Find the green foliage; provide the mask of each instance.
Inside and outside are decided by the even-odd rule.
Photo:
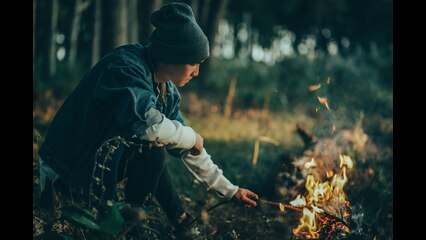
[[[92,210],[82,207],[82,205],[77,204],[65,207],[61,210],[62,214],[62,219],[69,221],[76,226],[82,228],[91,239],[104,239],[110,237],[115,237],[121,234],[120,236],[124,236],[128,231],[137,226],[143,229],[150,234],[155,234],[161,236],[161,233],[150,226],[146,220],[150,214],[152,219],[158,212],[156,207],[147,202],[147,205],[133,206],[123,202],[108,201],[97,208],[92,208]],[[59,235],[55,232],[51,232],[47,234],[54,234]],[[64,235],[65,238],[70,236]]]
[[[120,213],[119,209],[122,204],[114,202],[111,206],[106,205],[102,207],[103,213],[98,216],[91,211],[77,206],[72,206],[65,209],[63,211],[64,218],[82,227],[97,231],[97,232],[102,233],[109,235],[114,235],[121,229],[124,224],[124,220]]]
[[[33,128],[33,142],[34,144],[38,143],[42,140],[42,136],[39,130],[35,128]]]
[[[63,214],[64,218],[82,227],[84,227],[90,229],[99,231],[100,229],[99,225],[95,222],[97,217],[88,210],[75,206],[73,206],[68,208],[63,209]]]
[[[236,90],[234,104],[235,108],[261,108],[266,98],[270,98],[269,106],[271,110],[300,109],[326,109],[318,101],[318,96],[327,97],[330,108],[334,111],[345,111],[350,114],[349,118],[355,118],[361,110],[368,114],[373,114],[379,111],[385,117],[391,117],[393,110],[393,78],[392,71],[393,63],[391,53],[385,52],[368,53],[358,49],[357,53],[344,57],[340,55],[319,57],[312,60],[300,55],[290,58],[286,58],[272,66],[262,63],[251,61],[246,61],[238,58],[230,60],[222,59],[215,59],[212,63],[203,88],[195,82],[192,88],[215,103],[224,104],[228,90],[230,81],[233,77],[237,78]],[[321,83],[321,88],[315,91],[308,91],[309,86]],[[326,84],[329,78],[331,83]]]
[[[67,235],[60,233],[52,232],[48,232],[50,233],[45,234],[42,239],[45,240],[73,240],[75,239]]]
[[[99,224],[99,231],[108,234],[113,235],[117,233],[120,230],[124,223],[124,220],[119,211],[119,207],[118,204],[113,204],[110,208],[108,205],[105,210],[105,214],[102,220]]]
[[[215,59],[211,61],[210,70],[202,84],[196,81],[192,82],[191,90],[195,90],[202,93],[205,96],[219,100],[222,105],[226,98],[228,92],[231,79],[235,78],[237,80],[236,85],[236,93],[235,103],[239,108],[261,107],[265,97],[273,94],[276,88],[278,75],[276,73],[276,68],[267,65],[263,63],[245,60],[236,58],[231,60],[223,59]]]
[[[41,95],[48,90],[53,90],[54,96],[55,98],[62,99],[68,96],[72,90],[76,87],[80,80],[88,69],[88,65],[87,61],[81,60],[74,65],[76,66],[69,67],[66,61],[57,62],[57,71],[55,75],[49,78],[42,78],[39,73],[37,66],[34,73],[33,86],[33,97],[37,98]]]

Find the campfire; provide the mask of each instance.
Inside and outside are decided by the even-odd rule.
[[[297,168],[301,169],[305,180],[304,186],[307,193],[304,195],[300,194],[292,201],[290,201],[290,205],[301,210],[301,216],[299,220],[299,225],[293,229],[293,234],[297,237],[305,239],[333,239],[345,237],[350,231],[348,224],[351,215],[350,212],[351,208],[350,203],[345,194],[344,188],[348,181],[347,171],[353,167],[353,162],[349,156],[341,153],[337,143],[334,139],[325,139],[321,141],[300,125],[296,127],[306,146],[311,146],[315,143],[313,150],[307,150],[302,158],[296,159],[294,163]],[[317,96],[319,103],[323,105],[328,112],[332,113],[326,97]],[[318,84],[309,87],[309,91],[316,91],[322,86]],[[331,132],[334,136],[336,128],[333,123]],[[325,83],[330,84],[330,77]],[[340,159],[340,164],[337,163]],[[280,210],[283,210],[280,205]]]
[[[322,171],[322,176],[323,182],[316,178],[313,172],[318,173],[318,166],[313,157],[310,161],[305,163],[304,167],[309,173],[306,178],[305,187],[307,194],[305,195],[299,194],[294,200],[287,204],[260,199],[259,201],[264,204],[276,206],[283,212],[287,210],[296,211],[301,213],[298,226],[293,229],[293,234],[297,237],[305,239],[322,239],[326,240],[344,238],[350,231],[349,225],[351,214],[351,207],[344,191],[344,186],[348,183],[347,171],[353,167],[353,162],[349,156],[345,155],[339,155],[340,163],[340,171],[334,175],[333,170]]]
[[[354,166],[350,157],[346,155],[339,155],[341,172],[333,174],[331,170],[323,172],[323,178],[326,179],[323,183],[312,174],[307,175],[305,186],[307,193],[304,197],[300,193],[290,204],[295,207],[301,208],[303,213],[299,221],[299,225],[292,232],[297,236],[301,236],[306,239],[331,239],[338,236],[343,237],[349,232],[349,228],[347,224],[350,216],[350,204],[343,189],[348,181],[346,171]],[[313,169],[317,166],[313,157],[310,162],[305,163],[305,169]]]
[[[283,202],[273,202],[262,198],[257,202],[268,205],[267,209],[272,209],[277,215],[278,209],[286,214],[291,211],[295,213],[294,225],[288,224],[287,219],[278,218],[287,226],[282,232],[293,234],[291,239],[344,239],[360,237],[356,239],[371,239],[377,237],[376,229],[372,228],[373,224],[367,222],[364,199],[369,199],[366,193],[374,191],[371,187],[376,176],[375,171],[372,167],[368,167],[367,160],[374,160],[378,158],[379,149],[371,140],[362,127],[364,113],[360,112],[359,117],[352,129],[347,126],[350,122],[343,120],[339,122],[331,107],[325,90],[315,95],[318,104],[314,111],[323,110],[328,120],[323,128],[318,130],[319,135],[317,137],[301,123],[296,124],[296,132],[304,143],[304,147],[296,153],[287,150],[280,154],[277,168],[272,171],[275,177],[273,193],[269,197],[280,198]],[[267,142],[279,146],[278,141],[272,141],[269,137],[261,135],[255,142],[252,161],[252,165],[257,166],[260,142]],[[321,83],[309,87],[309,91],[316,91],[321,89]],[[349,174],[354,165],[352,157],[356,157],[358,168]],[[376,214],[371,222],[375,222],[383,208],[379,207]],[[350,185],[357,187],[345,188],[349,181],[348,176],[352,179]],[[353,205],[352,207],[346,195],[350,195]],[[330,85],[330,77],[325,84]],[[388,219],[393,215],[387,214]]]

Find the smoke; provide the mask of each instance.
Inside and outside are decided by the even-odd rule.
[[[362,205],[358,204],[356,204],[356,205],[352,207],[352,211],[351,220],[352,221],[355,228],[350,231],[354,234],[358,235],[362,235],[363,231],[364,212]]]

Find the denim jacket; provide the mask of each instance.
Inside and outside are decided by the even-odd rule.
[[[150,47],[136,44],[118,47],[105,56],[93,67],[87,72],[78,85],[61,106],[52,122],[44,142],[39,151],[40,156],[66,183],[75,188],[84,187],[89,181],[93,168],[96,151],[103,142],[115,136],[127,138],[138,135],[162,116],[161,113],[148,119],[145,115],[149,109],[154,108],[158,110],[169,119],[176,120],[185,125],[179,110],[180,95],[176,87],[171,81],[167,81],[167,94],[165,103],[159,95],[159,91],[153,79],[153,63],[150,53]],[[185,155],[188,151],[181,149],[169,149],[169,153],[177,157]]]

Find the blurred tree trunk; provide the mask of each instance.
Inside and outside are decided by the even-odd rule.
[[[70,52],[69,56],[68,63],[70,67],[73,67],[76,61],[78,48],[78,39],[80,30],[81,20],[82,13],[88,8],[91,2],[90,0],[76,0],[75,5],[74,14],[72,22],[71,34],[70,39]]]
[[[108,52],[113,48],[113,32],[114,32],[112,27],[114,22],[112,17],[113,15],[113,9],[115,8],[115,4],[116,0],[103,0],[101,6],[102,12],[101,19],[102,17],[101,26],[102,31],[101,32],[101,56],[105,55]]]
[[[40,79],[42,81],[47,82],[49,81],[50,67],[49,61],[50,59],[50,49],[52,37],[51,27],[45,27],[51,25],[52,15],[52,0],[43,1],[39,1],[35,0],[37,1],[36,8],[36,13],[37,15],[35,27],[35,46],[34,50],[35,60],[35,69],[34,73],[36,76],[36,80]]]
[[[190,4],[192,8],[197,19],[198,23],[203,30],[207,37],[209,41],[210,53],[211,53],[215,43],[215,37],[218,29],[219,21],[224,16],[228,2],[228,0],[187,0],[186,3]],[[205,75],[207,72],[210,62],[210,57],[201,65],[200,76],[200,82],[202,86],[203,82],[201,79],[205,79]]]
[[[253,45],[252,41],[253,41],[252,37],[253,39],[252,19],[252,14],[249,12],[244,12],[242,18],[245,28],[247,32],[247,38],[244,40],[241,38],[235,38],[238,39],[241,44],[241,48],[239,52],[236,52],[236,54],[243,58],[245,61],[249,61],[251,58]],[[238,29],[237,31],[237,37],[238,37]]]
[[[102,31],[101,27],[102,19],[102,1],[100,0],[95,0],[94,13],[94,26],[92,44],[92,53],[91,66],[95,65],[97,61],[99,61],[100,57],[101,43],[101,37]]]
[[[52,6],[51,33],[51,37],[49,55],[49,65],[50,63],[49,72],[49,77],[53,77],[56,73],[56,47],[57,49],[56,42],[56,36],[58,19],[59,5],[59,4],[58,0],[53,0],[52,2]]]
[[[153,31],[153,27],[151,24],[150,20],[150,16],[153,11],[157,10],[162,6],[163,2],[163,0],[142,0],[138,6],[139,13],[138,20],[139,18],[140,28],[139,35],[140,43],[145,44],[149,43],[149,38],[152,31]]]
[[[33,0],[33,72],[34,74],[35,66],[35,38],[36,26],[35,22],[36,24],[36,0]]]
[[[138,13],[138,0],[129,0],[128,9],[128,18],[129,38],[129,42],[132,43],[138,43],[139,38],[139,34]]]
[[[118,0],[115,4],[116,4],[116,6],[113,10],[113,22],[114,20],[113,29],[113,33],[114,31],[113,38],[114,36],[113,41],[114,47],[117,47],[121,45],[129,43],[128,42],[128,10],[127,6],[128,0]]]
[[[101,46],[101,56],[105,55],[114,48],[121,45],[129,43],[128,18],[127,14],[128,12],[128,0],[103,0],[101,5],[102,11],[102,17]]]
[[[217,32],[219,21],[224,16],[228,2],[228,0],[188,0],[183,2],[190,4],[198,23],[203,30],[209,40],[210,46],[210,51],[214,45],[215,36]]]
[[[232,113],[232,107],[235,94],[237,79],[236,75],[235,75],[231,78],[228,93],[226,99],[224,108],[224,112],[223,114],[226,119],[230,118],[230,117]]]
[[[198,20],[199,18],[199,12],[200,14],[199,5],[200,4],[199,1],[201,0],[185,0],[187,1],[182,1],[184,2],[191,6],[192,9],[195,17],[197,19],[197,23],[199,20]]]

